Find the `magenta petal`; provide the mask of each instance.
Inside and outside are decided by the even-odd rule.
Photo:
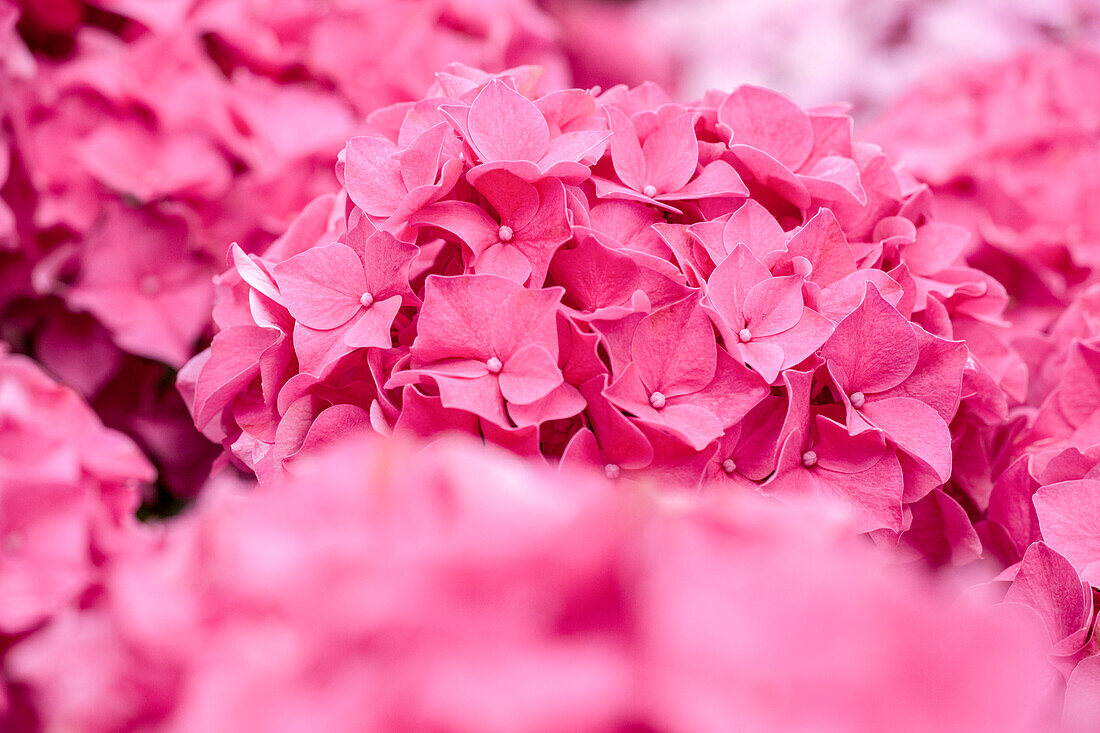
[[[607,113],[613,135],[611,139],[611,155],[615,173],[626,187],[640,192],[646,184],[646,159],[633,125],[627,116],[618,108],[608,106]]]
[[[308,327],[323,330],[337,327],[345,323],[358,311],[360,298],[366,290],[362,263],[353,251],[344,244],[334,243],[327,246],[308,250],[273,267],[273,275],[280,289],[285,306],[297,321]]]
[[[458,201],[441,201],[423,208],[409,219],[409,225],[415,227],[426,226],[434,226],[452,234],[468,246],[475,256],[479,254],[491,245],[499,242],[498,236],[499,226],[482,208],[468,202]]]
[[[813,148],[814,132],[809,115],[787,98],[777,93],[757,87],[745,85],[738,88],[723,102],[718,111],[718,121],[732,131],[731,144],[743,144],[763,151],[791,170],[797,170],[808,158]]]
[[[1006,602],[1022,603],[1031,607],[1039,613],[1047,627],[1052,643],[1057,643],[1083,628],[1090,620],[1092,609],[1091,589],[1082,583],[1076,571],[1069,561],[1042,542],[1036,542],[1027,549],[1018,571],[1005,597]]]
[[[400,163],[393,156],[396,150],[392,143],[382,138],[374,137],[353,137],[348,141],[345,152],[344,182],[351,200],[364,211],[373,216],[388,216],[396,210],[407,192],[401,176]]]
[[[1100,719],[1100,656],[1094,655],[1079,662],[1066,683],[1065,702],[1062,721],[1064,733],[1089,733],[1094,730],[1096,721]]]
[[[582,412],[586,406],[586,401],[576,387],[567,383],[562,383],[545,396],[529,404],[521,404],[510,402],[507,407],[508,414],[518,427],[537,426],[549,421],[560,420],[572,417]]]
[[[528,259],[520,252],[516,246],[504,244],[494,244],[480,254],[475,265],[477,273],[499,276],[522,285],[528,281],[532,273],[532,266]]]
[[[475,187],[489,202],[501,217],[501,223],[508,225],[517,232],[527,226],[538,211],[540,202],[539,193],[535,186],[506,170],[498,169],[488,171],[477,179]]]
[[[344,343],[353,348],[388,348],[392,346],[391,327],[396,316],[401,306],[402,297],[396,295],[380,302],[374,302],[370,308],[364,309],[356,316],[355,315],[343,335]]]
[[[237,393],[260,372],[259,357],[281,334],[273,329],[248,326],[235,326],[222,331],[215,336],[211,345],[210,357],[203,366],[197,377],[195,391],[197,397],[192,409],[196,424],[202,426],[209,424]]]
[[[698,160],[698,144],[694,129],[695,112],[684,112],[661,125],[648,136],[642,146],[646,164],[645,184],[653,186],[660,193],[676,191],[685,186],[695,173]]]
[[[784,249],[787,241],[786,233],[769,211],[756,201],[749,199],[738,208],[727,222],[723,231],[723,239],[727,253],[731,252],[739,244],[744,244],[758,260],[762,260],[771,252]]]
[[[555,357],[543,347],[535,344],[529,344],[519,349],[505,361],[499,376],[500,390],[505,400],[519,404],[529,404],[546,396],[564,381]]]
[[[467,122],[470,144],[478,153],[483,162],[506,161],[538,161],[547,150],[550,138],[549,128],[545,119],[537,107],[517,91],[498,79],[494,79],[488,83],[471,103]]]
[[[851,436],[842,425],[818,415],[813,422],[817,436],[812,447],[817,457],[817,465],[830,471],[848,474],[858,474],[876,464],[887,451],[884,441],[880,434],[870,431]]]
[[[479,416],[501,427],[509,426],[497,378],[491,375],[472,378],[446,376],[432,372],[431,376],[438,387],[442,405],[448,409],[463,410]]]
[[[772,336],[793,327],[799,320],[803,314],[802,278],[794,276],[769,278],[753,286],[745,296],[744,306],[743,310],[747,327],[754,338],[758,336]]]
[[[1100,480],[1083,479],[1062,482],[1041,487],[1035,494],[1033,499],[1043,539],[1055,551],[1067,558],[1080,573],[1090,564],[1100,559]]]
[[[370,414],[356,405],[342,404],[332,406],[322,411],[312,423],[301,446],[301,454],[310,453],[324,446],[336,443],[347,436],[353,434],[362,429],[371,428]]]
[[[747,197],[750,193],[741,178],[730,164],[722,160],[715,160],[705,166],[696,177],[680,188],[667,194],[659,195],[659,200],[666,201],[672,201],[726,197]]]
[[[708,385],[714,377],[717,361],[717,349],[710,321],[699,306],[697,299],[692,297],[657,310],[643,318],[636,330],[631,345],[631,357],[642,381],[650,391],[660,391],[669,396],[699,391]]]
[[[878,427],[906,453],[924,462],[936,472],[942,483],[950,478],[952,465],[951,436],[947,425],[936,411],[924,403],[910,398],[892,397],[883,399],[868,400],[862,411],[872,423]]]
[[[842,388],[848,391],[879,392],[898,385],[912,373],[918,361],[919,353],[916,336],[909,321],[883,299],[874,286],[868,285],[861,305],[837,325],[832,335],[822,348],[821,353]]]

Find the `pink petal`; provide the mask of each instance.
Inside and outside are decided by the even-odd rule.
[[[486,360],[492,356],[491,326],[497,318],[500,305],[522,288],[513,282],[490,275],[468,275],[453,277],[430,275],[425,282],[424,304],[419,316],[417,337],[412,349],[415,364],[424,364],[447,358],[459,357]]]
[[[980,558],[982,550],[982,545],[964,509],[952,498],[939,489],[935,489],[919,501],[908,505],[913,514],[912,526],[902,535],[901,544],[911,549],[919,556],[936,565],[946,564],[963,565]]]
[[[756,148],[766,153],[791,170],[797,170],[808,158],[813,148],[814,132],[810,117],[800,108],[784,96],[758,87],[744,85],[739,87],[723,102],[718,111],[718,121],[732,131],[731,144],[742,144]]]
[[[1095,728],[1096,721],[1100,719],[1100,656],[1091,656],[1079,662],[1066,683],[1065,702],[1062,721],[1064,733],[1091,733]]]
[[[495,354],[504,361],[522,347],[533,343],[541,345],[556,359],[558,348],[556,316],[563,291],[559,287],[536,290],[521,289],[516,286],[518,291],[496,301],[499,315],[486,324],[490,330],[492,347]]]
[[[859,391],[866,393],[884,391],[901,383],[913,372],[919,357],[917,340],[910,322],[883,299],[874,286],[868,285],[861,305],[837,325],[833,334],[821,349],[821,354],[842,389],[849,393]]]
[[[546,120],[536,106],[517,91],[498,79],[494,79],[488,83],[471,103],[468,121],[469,143],[477,151],[482,162],[507,161],[538,161],[546,152],[549,146],[550,134]]]
[[[861,183],[858,165],[850,157],[838,156],[828,156],[817,161],[811,167],[800,174],[799,178],[813,197],[819,201],[862,207],[867,204],[867,195]]]
[[[1025,604],[1036,610],[1044,621],[1053,643],[1057,643],[1083,628],[1090,620],[1092,609],[1091,589],[1082,583],[1076,571],[1069,561],[1042,542],[1036,542],[1027,549],[1018,571],[1005,597],[1005,602]]]
[[[528,281],[532,274],[532,265],[525,255],[514,245],[504,244],[494,244],[480,254],[475,264],[476,272],[480,274],[494,275],[504,278],[522,285]]]
[[[438,386],[441,402],[447,409],[462,410],[472,413],[501,427],[509,427],[504,404],[496,377],[488,374],[475,378],[453,377],[439,373],[430,373],[431,377]]]
[[[659,195],[658,200],[665,201],[736,197],[747,197],[750,192],[734,168],[723,160],[715,160],[705,166],[696,177],[685,185],[669,193]]]
[[[920,401],[903,397],[891,397],[883,399],[868,400],[861,410],[873,424],[879,428],[905,452],[922,461],[935,471],[941,482],[947,482],[951,474],[952,459],[950,430],[941,416],[932,408]]]
[[[489,171],[478,178],[475,187],[489,202],[500,216],[502,224],[506,224],[515,231],[519,231],[528,226],[538,210],[540,203],[539,193],[535,186],[506,170],[499,169]]]
[[[388,348],[392,346],[391,327],[401,306],[402,298],[398,294],[382,301],[375,301],[370,308],[362,309],[360,313],[353,317],[343,335],[343,342],[353,348]]]
[[[580,386],[580,390],[588,405],[587,412],[593,430],[603,451],[609,461],[628,469],[639,469],[649,465],[653,458],[653,449],[649,441],[637,426],[611,405],[604,395],[607,385],[607,375],[600,375],[589,380]]]
[[[529,344],[515,351],[503,364],[503,369],[499,374],[500,390],[505,400],[519,404],[529,404],[546,396],[564,382],[555,356],[542,346],[534,344]]]
[[[335,243],[309,250],[275,266],[272,274],[280,288],[285,306],[296,320],[308,327],[323,330],[337,327],[347,322],[360,308],[359,298],[367,291],[363,273],[363,264],[353,250],[342,244]]]
[[[669,397],[698,391],[707,386],[714,377],[717,361],[717,351],[712,327],[709,320],[700,307],[697,298],[692,297],[655,311],[642,319],[635,332],[631,345],[631,357],[638,370],[639,377],[650,391],[660,391]]]
[[[345,151],[344,182],[349,198],[366,213],[373,216],[389,216],[399,206],[407,191],[402,178],[400,162],[393,156],[397,149],[386,139],[375,137],[353,137],[348,141]]]
[[[824,469],[838,473],[859,474],[876,464],[888,450],[881,435],[872,431],[861,433],[853,436],[840,424],[819,415],[814,420],[816,436],[812,448],[817,456],[817,465]]]
[[[436,180],[444,141],[448,135],[452,135],[451,128],[446,122],[440,122],[421,134],[397,156],[402,183],[406,191],[412,191],[421,186],[433,184]]]
[[[461,242],[467,245],[476,257],[490,246],[499,242],[498,234],[500,225],[495,221],[480,207],[472,203],[461,201],[440,201],[424,208],[409,218],[409,226],[413,227],[434,226],[452,234]]]
[[[1035,494],[1033,499],[1043,539],[1051,549],[1066,557],[1080,573],[1090,564],[1100,559],[1100,480],[1083,479],[1062,482],[1041,487]]]
[[[753,286],[746,295],[743,310],[747,327],[754,337],[775,335],[792,327],[799,321],[803,312],[802,277],[788,276],[769,278]]]
[[[281,336],[277,330],[250,326],[234,326],[215,334],[211,347],[211,355],[198,375],[195,388],[196,399],[192,409],[197,426],[207,426],[221,411],[260,371],[259,356]]]
[[[606,110],[613,135],[611,139],[611,157],[616,174],[625,186],[636,191],[641,191],[646,184],[647,170],[645,157],[633,125],[627,116],[617,108],[608,106]]]
[[[539,426],[546,422],[565,419],[580,414],[585,408],[587,402],[575,386],[563,382],[545,396],[529,404],[519,404],[510,401],[507,408],[510,418],[520,427]]]
[[[727,253],[731,252],[740,244],[744,244],[758,260],[762,260],[773,251],[782,250],[786,247],[787,236],[783,229],[767,209],[754,200],[749,199],[737,209],[727,222],[723,231],[723,239]]]
[[[643,143],[642,148],[646,163],[645,184],[654,186],[659,193],[673,192],[683,187],[694,175],[698,161],[698,145],[694,129],[695,112],[686,112],[669,120],[656,129]]]
[[[729,256],[720,262],[707,280],[706,295],[707,302],[719,313],[730,331],[729,338],[734,338],[737,332],[744,328],[747,318],[744,311],[746,298],[751,289],[758,284],[767,281],[771,276],[768,270],[752,253],[749,248],[740,243],[734,246]]]
[[[834,214],[829,209],[823,209],[792,235],[787,244],[787,249],[790,257],[801,256],[809,260],[813,269],[807,279],[825,288],[856,270],[855,258],[844,234]]]

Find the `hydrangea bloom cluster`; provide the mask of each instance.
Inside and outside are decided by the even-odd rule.
[[[635,36],[679,62],[682,91],[691,94],[737,81],[755,83],[785,92],[804,105],[844,100],[853,104],[858,116],[874,114],[893,100],[903,88],[929,72],[950,73],[974,61],[1000,59],[1019,50],[1048,43],[1100,43],[1100,8],[1094,0],[998,0],[991,2],[968,0],[879,0],[871,3],[852,0],[641,0],[625,3],[623,25],[637,30]],[[599,1],[581,3],[598,9]]]
[[[995,482],[989,494],[985,517],[976,525],[987,552],[1009,567],[1003,577],[1012,581],[1007,599],[1032,605],[1043,617],[1049,632],[1051,658],[1066,684],[1066,707],[1077,714],[1100,715],[1100,658],[1098,654],[1095,600],[1100,583],[1100,431],[1100,295],[1096,255],[1100,242],[1093,209],[1100,195],[1093,170],[1100,157],[1100,108],[1097,104],[1100,57],[1092,51],[1048,49],[926,80],[905,95],[878,125],[877,135],[909,163],[919,177],[934,187],[943,217],[967,226],[975,235],[968,259],[1003,278],[1014,305],[1006,314],[1014,323],[1014,342],[1029,364],[1030,380],[1027,395],[996,438]]]
[[[565,73],[549,21],[528,0],[500,0],[485,14],[481,3],[357,0],[333,3],[241,2],[234,0],[163,2],[57,0],[24,4],[20,28],[37,56],[37,70],[4,90],[14,143],[13,180],[3,194],[15,217],[0,209],[0,235],[7,251],[0,265],[0,299],[7,341],[33,355],[95,404],[108,407],[117,426],[135,432],[177,491],[196,484],[188,469],[206,442],[184,433],[192,425],[174,390],[158,388],[169,379],[149,361],[178,369],[209,339],[212,283],[231,241],[250,252],[265,247],[314,196],[337,188],[331,162],[364,114],[378,107],[418,96],[444,61],[463,60],[495,68],[535,59],[556,69],[559,85]],[[135,384],[155,388],[128,400],[129,413],[116,403],[118,394],[133,394]],[[14,24],[17,13],[7,0],[0,0],[7,27]],[[183,440],[181,451],[162,451],[162,446]],[[6,223],[19,221],[19,237]]]
[[[1094,212],[1100,189],[1093,172],[1100,155],[1100,54],[1089,49],[1047,47],[1004,60],[928,77],[901,96],[875,125],[871,135],[906,164],[913,173],[934,188],[941,217],[969,227],[975,234],[970,258],[974,263],[999,277],[1013,294],[1014,306],[1009,315],[1023,333],[1046,330],[1082,288],[1096,281],[1100,260],[1100,228]]]
[[[141,485],[154,479],[153,469],[130,439],[105,427],[73,389],[55,383],[25,356],[0,353],[0,599],[0,640],[25,632],[77,602],[83,593],[95,584],[106,560],[128,544],[133,529]]]
[[[916,551],[940,561],[972,559],[979,546],[966,512],[990,486],[988,436],[1006,417],[1006,390],[1023,392],[1023,371],[1002,341],[1004,291],[994,280],[962,263],[966,231],[927,219],[928,192],[897,172],[877,147],[851,140],[851,119],[832,106],[805,111],[780,95],[750,85],[677,105],[656,86],[537,93],[529,67],[497,76],[453,66],[423,100],[381,110],[370,117],[371,134],[350,139],[337,166],[347,195],[316,200],[270,249],[253,257],[234,247],[229,271],[220,277],[214,343],[181,372],[181,386],[198,426],[266,481],[297,453],[361,423],[384,433],[470,432],[522,454],[596,468],[615,478],[657,474],[680,486],[740,486],[784,496],[807,494],[837,496],[858,511],[861,529],[894,541],[905,530]],[[968,455],[952,470],[956,445]]]
[[[951,599],[955,589],[889,563],[835,515],[801,508],[781,512],[745,497],[690,504],[611,489],[590,475],[560,479],[551,471],[463,440],[438,442],[422,452],[377,439],[352,442],[298,465],[299,477],[252,495],[206,496],[197,511],[175,522],[156,551],[115,564],[100,602],[82,613],[68,615],[12,650],[9,669],[41,712],[44,729],[204,731],[216,729],[492,732],[654,730],[699,733],[745,730],[1042,731],[1044,688],[1041,629],[1024,614]]]

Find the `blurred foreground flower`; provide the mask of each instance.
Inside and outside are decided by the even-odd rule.
[[[408,444],[358,439],[297,464],[296,475],[247,496],[207,494],[192,514],[174,521],[156,551],[113,566],[106,593],[93,609],[68,615],[18,646],[10,655],[11,675],[26,687],[46,730],[265,730],[503,732],[660,730],[700,733],[740,730],[1038,731],[1046,689],[1038,620],[1016,605],[993,608],[956,597],[957,587],[891,563],[870,545],[856,541],[842,513],[801,504],[781,511],[752,497],[714,497],[701,505],[618,488],[581,475],[568,478],[462,439],[446,439],[419,451]]]

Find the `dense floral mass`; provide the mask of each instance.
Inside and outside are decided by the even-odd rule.
[[[231,241],[250,251],[265,248],[313,196],[337,188],[331,162],[362,116],[378,107],[420,96],[437,68],[455,59],[497,68],[531,59],[550,66],[560,80],[567,74],[554,43],[550,21],[526,0],[500,0],[488,17],[466,2],[350,2],[321,4],[223,0],[166,3],[53,1],[27,3],[21,20],[34,57],[13,38],[6,63],[11,79],[4,91],[17,169],[10,185],[15,217],[0,208],[0,238],[7,242],[17,221],[22,235],[5,245],[0,298],[8,341],[36,356],[53,372],[79,388],[114,425],[134,434],[158,459],[164,480],[178,492],[192,491],[197,479],[164,443],[190,440],[190,457],[204,453],[173,390],[142,390],[143,404],[120,410],[115,395],[130,384],[156,382],[146,376],[159,362],[177,370],[209,337],[213,276],[221,267]],[[3,0],[4,12],[13,25],[17,13]],[[38,65],[31,75],[23,62]]]
[[[691,105],[674,104],[657,86],[539,92],[537,72],[526,67],[498,76],[452,66],[423,101],[382,109],[370,118],[371,133],[350,139],[338,165],[347,196],[318,198],[273,247],[253,257],[234,247],[229,271],[219,278],[215,342],[182,373],[197,425],[266,481],[299,452],[361,423],[384,433],[470,432],[517,451],[570,465],[594,465],[613,478],[662,473],[684,486],[750,486],[778,496],[831,495],[854,508],[862,529],[895,539],[907,530],[921,552],[956,556],[977,550],[962,505],[990,481],[970,464],[952,474],[954,444],[981,449],[983,436],[1005,416],[1005,389],[1022,395],[1025,379],[1009,355],[1001,313],[1007,301],[1001,285],[963,262],[966,230],[929,220],[927,190],[896,171],[877,147],[851,140],[851,120],[835,107],[804,111],[780,95],[753,86],[710,95]]]
[[[459,732],[994,731],[1093,733],[1100,729],[1100,204],[1100,61],[1097,2],[791,2],[637,0],[325,0],[0,0],[0,730],[27,733],[70,731],[351,730]]]
[[[958,73],[926,79],[882,118],[874,133],[908,161],[914,173],[934,187],[943,216],[972,230],[968,259],[1004,279],[1012,299],[1013,344],[1029,361],[1030,380],[1025,400],[1000,431],[996,480],[988,497],[988,514],[980,529],[987,554],[996,556],[1016,574],[1009,597],[1028,601],[1042,610],[1051,635],[1053,660],[1068,680],[1067,706],[1087,708],[1100,721],[1100,688],[1095,681],[1100,662],[1094,633],[1094,587],[1100,586],[1100,434],[1098,430],[1100,373],[1097,251],[1100,235],[1093,216],[1100,195],[1091,164],[1100,154],[1097,95],[1089,91],[1100,84],[1100,56],[1088,49],[1047,49]],[[936,131],[952,130],[950,141],[936,140]],[[929,121],[932,109],[943,111]]]
[[[155,551],[116,565],[95,608],[65,617],[12,654],[11,673],[45,704],[45,729],[205,731],[213,729],[494,732],[659,730],[692,732],[750,730],[1034,731],[1043,707],[1042,627],[1025,612],[951,600],[952,589],[888,561],[854,536],[843,520],[801,507],[782,512],[745,497],[716,496],[699,507],[648,495],[608,490],[597,477],[568,480],[464,441],[437,443],[416,456],[407,445],[355,442],[299,467],[301,475],[266,492],[214,497],[176,525]],[[834,684],[823,672],[850,669]]]

